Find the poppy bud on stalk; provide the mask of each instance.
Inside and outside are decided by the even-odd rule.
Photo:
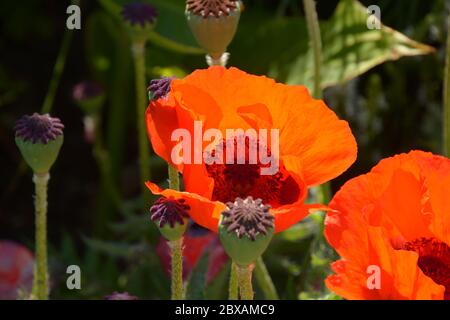
[[[103,87],[97,83],[88,81],[83,81],[74,86],[72,94],[75,102],[80,108],[84,113],[89,114],[97,113],[102,107],[105,100],[105,95]]]
[[[96,138],[97,125],[99,125],[100,117],[100,112],[105,100],[105,95],[104,90],[102,86],[94,82],[84,81],[74,86],[72,94],[74,100],[77,105],[85,114],[83,121],[84,125],[84,129],[85,139],[88,143],[94,143]]]
[[[172,199],[161,197],[153,205],[150,210],[151,216],[151,220],[155,222],[161,233],[167,240],[172,241],[180,239],[186,231],[188,224],[188,217],[189,219],[188,210],[191,208],[185,203],[184,199]]]
[[[186,10],[185,14],[190,28],[199,45],[208,53],[207,60],[209,65],[225,65],[228,56],[226,49],[233,39],[236,32],[242,8],[242,1],[232,0],[187,0]]]
[[[151,31],[153,30],[156,20],[158,14],[156,8],[155,8],[149,4],[135,2],[124,5],[121,13],[124,21],[129,32],[134,41],[146,41]]]
[[[252,196],[245,199],[236,198],[235,202],[231,202],[227,203],[227,209],[222,214],[219,224],[219,234],[222,245],[227,253],[236,264],[243,266],[247,266],[254,262],[264,253],[272,238],[274,230],[274,216],[269,212],[270,206],[263,204],[261,199],[253,200]]]
[[[15,127],[15,141],[22,154],[26,162],[36,174],[43,174],[48,173],[51,167],[55,162],[63,142],[63,130],[64,126],[58,118],[53,118],[46,114],[42,115],[35,113],[30,116],[26,115],[18,120]]]
[[[30,116],[25,115],[17,121],[15,128],[15,141],[25,160],[32,169],[34,173],[33,180],[35,187],[35,237],[36,242],[35,249],[36,262],[33,283],[32,297],[41,300],[48,300],[48,286],[47,255],[47,187],[50,176],[49,173],[51,167],[56,160],[63,141],[63,130],[64,126],[59,119],[51,117],[47,114],[42,115],[35,113]]]

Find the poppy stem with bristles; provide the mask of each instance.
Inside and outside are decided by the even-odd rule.
[[[184,290],[182,273],[183,257],[182,253],[183,241],[182,236],[179,240],[169,241],[169,245],[171,249],[171,300],[184,300]]]
[[[238,294],[239,285],[238,280],[238,267],[236,263],[232,261],[231,266],[230,274],[229,287],[229,300],[238,300],[239,297]]]
[[[183,270],[183,244],[183,236],[179,239],[174,241],[169,241],[171,249],[171,261],[172,269],[171,284],[172,300],[180,300],[184,299],[182,274]],[[178,171],[168,163],[169,187],[174,190],[179,190],[179,178]]]
[[[253,272],[254,265],[250,264],[252,265],[248,265],[244,266],[238,265],[238,277],[239,289],[241,300],[253,300],[254,295],[252,283],[252,270]]]
[[[279,298],[276,288],[272,280],[265,264],[261,256],[256,262],[255,265],[255,270],[254,270],[256,281],[257,281],[259,286],[263,292],[266,298],[270,300],[278,300]]]
[[[179,178],[178,171],[173,167],[169,164],[168,165],[168,170],[169,184],[169,188],[173,190],[179,191],[180,189],[179,182]]]
[[[36,250],[35,248],[36,260],[35,271],[34,275],[33,294],[37,300],[48,300],[48,281],[47,258],[47,189],[48,181],[50,177],[48,173],[42,174],[34,174],[33,179],[35,186],[35,232]]]
[[[135,70],[136,103],[136,114],[139,151],[139,159],[142,194],[145,195],[148,193],[143,182],[150,180],[149,159],[149,149],[144,116],[145,110],[147,103],[146,91],[145,68],[145,41],[139,41],[135,40],[132,44],[132,53],[134,62]]]

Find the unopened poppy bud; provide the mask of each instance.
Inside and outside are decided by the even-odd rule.
[[[232,260],[239,265],[245,266],[250,264],[257,260],[263,253],[269,244],[272,238],[274,230],[274,217],[270,212],[270,206],[263,204],[261,199],[253,200],[252,196],[245,199],[236,198],[235,202],[231,202],[227,203],[227,209],[222,213],[219,225],[219,234],[221,242],[225,250]]]
[[[135,40],[139,41],[143,41],[147,40],[149,35],[152,31],[155,24],[156,20],[158,14],[156,8],[146,3],[135,2],[124,5],[122,11],[122,16],[128,30],[131,36]]]
[[[26,115],[18,120],[15,127],[15,141],[25,160],[35,173],[39,174],[48,173],[51,167],[56,160],[63,141],[63,130],[64,126],[58,118],[53,118],[46,114],[42,115],[35,113],[30,116]]]
[[[74,86],[72,95],[75,102],[86,114],[91,114],[96,113],[100,110],[103,105],[105,99],[105,95],[102,86],[94,82],[84,81]]]
[[[242,5],[241,1],[233,0],[187,0],[186,11],[186,15],[188,23],[193,34],[199,44],[211,57],[213,61],[219,61],[234,37],[236,32],[241,12]]]
[[[153,205],[150,210],[151,216],[151,220],[155,222],[161,233],[167,240],[172,241],[180,239],[186,231],[188,224],[188,219],[189,217],[188,212],[191,208],[186,204],[184,199],[172,199],[161,197]]]
[[[166,97],[170,91],[171,87],[171,83],[174,78],[175,80],[175,77],[163,77],[159,79],[155,79],[151,80],[149,87],[147,88],[149,95],[149,99],[152,100],[157,100],[157,99]]]

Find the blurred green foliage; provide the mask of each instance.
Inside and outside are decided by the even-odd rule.
[[[136,147],[133,69],[129,41],[120,17],[120,8],[127,0],[82,0],[82,30],[75,32],[52,112],[66,123],[65,140],[60,159],[52,171],[49,193],[49,229],[52,248],[50,253],[53,284],[52,298],[77,298],[98,299],[114,291],[126,291],[143,298],[169,298],[169,282],[156,251],[159,233],[149,220],[148,213],[142,211]],[[350,123],[359,145],[358,161],[350,170],[332,183],[334,191],[346,180],[367,170],[383,157],[416,148],[439,152],[440,146],[442,68],[445,27],[445,1],[393,1],[319,0],[317,4],[322,33],[324,97],[330,107]],[[33,222],[32,185],[18,164],[20,157],[12,138],[13,123],[19,116],[40,110],[65,28],[65,10],[69,1],[52,1],[26,0],[20,6],[8,1],[0,2],[0,144],[1,148],[0,237],[21,241],[33,246]],[[300,0],[269,1],[244,0],[245,8],[236,37],[230,47],[230,64],[252,73],[271,76],[280,81],[312,87],[312,59]],[[321,216],[313,216],[275,237],[264,257],[282,299],[337,299],[324,288],[323,280],[330,271],[329,263],[337,257],[321,235]],[[158,8],[159,15],[156,27],[147,46],[147,79],[172,75],[180,77],[206,65],[202,51],[196,44],[184,20],[184,0],[145,0]],[[98,167],[91,145],[83,140],[83,114],[71,101],[71,89],[79,80],[96,80],[106,89],[106,102],[101,115],[101,131],[109,165],[107,172]],[[230,265],[226,265],[215,279],[204,289],[207,259],[204,255],[191,274],[187,298],[226,298]],[[68,291],[65,286],[65,267],[72,264],[80,265],[82,270],[82,291]],[[379,4],[383,23],[391,28],[368,30],[366,5]],[[151,156],[153,181],[166,184],[166,164],[155,155]],[[119,198],[111,197],[111,190],[116,190]],[[256,284],[256,297],[263,297]]]

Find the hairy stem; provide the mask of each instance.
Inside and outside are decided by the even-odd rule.
[[[47,258],[47,187],[50,176],[47,172],[43,174],[34,174],[33,179],[35,186],[35,232],[35,251],[36,258],[33,293],[36,299],[41,300],[48,300],[48,281]]]
[[[241,300],[253,300],[254,292],[253,293],[252,280],[252,273],[254,266],[252,265],[249,265],[245,266],[238,266],[238,278],[239,288]]]
[[[182,274],[183,254],[182,256],[183,244],[183,238],[174,241],[170,241],[169,243],[171,250],[171,300],[184,300],[184,291]]]
[[[169,188],[175,190],[179,191],[180,190],[179,179],[178,171],[173,167],[169,164],[168,165],[168,170],[169,184]]]
[[[278,300],[279,298],[277,291],[270,275],[262,258],[261,257],[256,261],[254,273],[255,271],[255,277],[257,281],[259,286],[264,293],[266,298],[270,300]]]
[[[72,30],[66,29],[64,33],[62,42],[53,70],[52,76],[43,105],[41,110],[41,114],[50,113],[51,111],[58,87],[65,65],[69,51],[72,38],[74,31]],[[79,6],[79,0],[73,0],[72,3]]]
[[[229,300],[238,300],[238,290],[239,286],[238,279],[238,266],[233,261],[231,264],[230,276],[229,285]]]

